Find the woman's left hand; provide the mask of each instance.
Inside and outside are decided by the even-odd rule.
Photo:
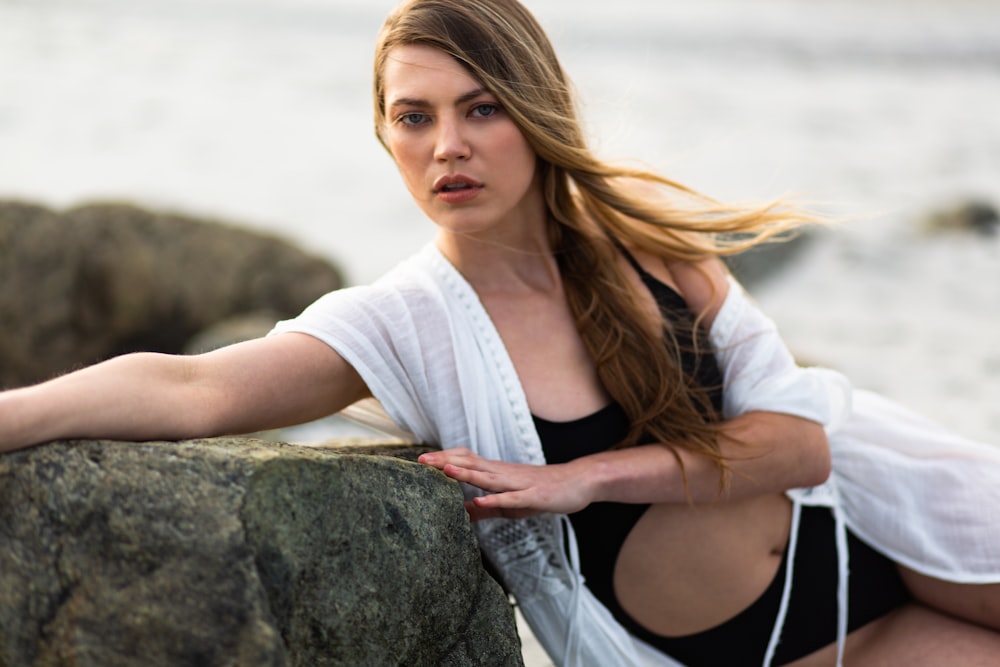
[[[591,491],[588,479],[575,463],[542,465],[519,464],[486,459],[465,448],[455,448],[421,455],[418,461],[443,471],[446,475],[458,481],[470,484],[490,493],[466,502],[466,508],[472,521],[487,518],[520,518],[545,512],[572,513],[581,510],[591,502]]]

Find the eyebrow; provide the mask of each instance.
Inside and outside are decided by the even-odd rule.
[[[402,106],[421,108],[428,108],[432,106],[429,101],[417,98],[408,98],[404,97],[392,101],[389,108],[394,108]],[[481,87],[461,95],[453,102],[456,106],[461,105],[485,94],[490,94],[487,89]]]

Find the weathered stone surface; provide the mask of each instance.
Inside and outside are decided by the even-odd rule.
[[[293,316],[320,295],[343,285],[339,271],[327,261],[308,254],[279,239],[222,224],[174,214],[149,211],[125,204],[95,204],[58,212],[28,203],[0,201],[0,387],[26,384],[121,353],[139,350],[179,352],[194,334],[228,317],[250,313],[270,313],[275,319]]]
[[[511,610],[499,586],[484,572],[457,485],[426,466],[385,456],[266,443],[247,439],[217,439],[176,443],[121,443],[90,441],[53,444],[0,457],[0,667],[75,665],[82,667],[241,666],[521,665],[520,647]],[[424,448],[382,447],[370,451],[413,458]]]

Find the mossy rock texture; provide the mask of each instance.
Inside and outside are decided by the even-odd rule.
[[[520,646],[511,607],[502,591],[484,569],[458,485],[435,470],[412,461],[422,448],[391,446],[331,449],[275,444],[241,437],[171,443],[59,442],[0,457],[0,667],[71,665],[83,667],[257,666],[522,665]]]

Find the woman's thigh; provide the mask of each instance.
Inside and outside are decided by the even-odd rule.
[[[904,567],[899,568],[904,583],[916,600],[930,607],[979,624],[1000,631],[1000,584],[960,584],[944,581],[923,575]]]
[[[844,664],[853,667],[896,667],[903,665],[910,667],[995,667],[1000,655],[1000,634],[917,604],[909,604],[849,634],[845,648]],[[831,667],[836,661],[836,645],[832,645],[792,663],[787,667]]]

